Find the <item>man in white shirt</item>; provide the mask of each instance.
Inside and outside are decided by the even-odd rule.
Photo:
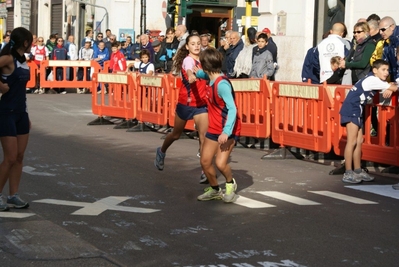
[[[345,31],[346,26],[342,23],[335,23],[330,31],[328,37],[321,41],[317,47],[319,53],[320,75],[320,84],[327,80],[333,75],[334,71],[332,70],[330,61],[332,57],[338,56],[342,58],[345,58],[350,49],[346,46],[346,42],[342,37]]]

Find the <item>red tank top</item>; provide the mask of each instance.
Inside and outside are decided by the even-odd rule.
[[[202,79],[197,78],[197,79],[194,83],[190,84],[188,78],[187,72],[182,67],[181,71],[182,77],[182,84],[179,93],[178,103],[189,106],[196,107],[201,107],[206,106],[206,81]],[[196,66],[201,67],[200,62],[195,60]]]
[[[38,65],[40,65],[40,62],[46,59],[46,50],[45,46],[42,46],[42,48],[39,48],[39,46],[35,46],[35,51],[34,62]]]
[[[208,116],[209,124],[208,129],[208,133],[220,135],[223,131],[223,129],[226,123],[228,115],[228,110],[224,101],[218,94],[217,89],[220,81],[225,80],[229,83],[231,87],[231,91],[234,101],[235,102],[235,95],[232,84],[227,78],[223,76],[219,76],[215,81],[212,86],[207,85]],[[236,117],[235,124],[233,128],[232,135],[239,136],[241,129],[241,121],[237,113]],[[237,104],[235,103],[235,104],[237,110]]]

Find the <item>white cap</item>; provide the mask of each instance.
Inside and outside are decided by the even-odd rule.
[[[159,34],[159,36],[165,36],[165,32],[161,31]]]

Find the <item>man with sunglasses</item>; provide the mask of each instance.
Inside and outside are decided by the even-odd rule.
[[[379,30],[383,40],[384,40],[384,44],[382,52],[382,59],[389,63],[389,81],[394,81],[399,82],[399,72],[398,74],[399,66],[398,62],[399,60],[399,56],[398,52],[399,46],[399,28],[396,24],[392,17],[387,16],[381,19],[379,23]]]

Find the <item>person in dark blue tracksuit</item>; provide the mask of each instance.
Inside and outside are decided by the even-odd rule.
[[[24,153],[28,143],[30,127],[30,120],[27,112],[26,97],[26,87],[27,83],[30,79],[30,72],[24,54],[30,52],[31,47],[33,40],[32,34],[26,29],[22,27],[18,27],[13,30],[10,37],[10,41],[2,50],[0,54],[0,73],[1,77],[0,86],[0,139],[2,146],[4,156],[0,166],[0,211],[7,211],[9,207],[20,208],[25,208],[29,207],[28,202],[24,201],[19,197],[18,192],[22,172]],[[7,181],[9,185],[9,195],[7,199],[7,203],[3,202],[2,192]]]
[[[372,99],[377,90],[382,90],[382,94],[384,98],[390,97],[398,88],[396,83],[388,83],[386,80],[389,75],[389,63],[383,60],[376,60],[373,64],[373,68],[371,73],[357,82],[350,90],[345,99],[340,110],[341,119],[340,120],[341,126],[346,127],[347,135],[347,141],[344,152],[345,164],[345,172],[342,181],[346,183],[359,183],[363,181],[372,181],[374,178],[369,175],[361,169],[361,148],[363,141],[363,134],[362,130],[363,124],[363,111],[367,101]],[[352,164],[353,163],[354,168],[352,171]]]

